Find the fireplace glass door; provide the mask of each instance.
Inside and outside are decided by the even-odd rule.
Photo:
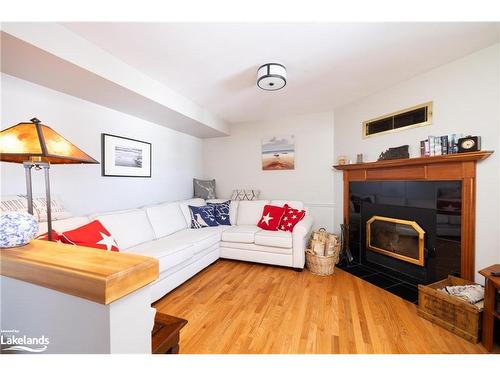
[[[420,266],[424,267],[424,241],[425,231],[414,221],[381,216],[372,216],[366,223],[366,248],[370,250]]]

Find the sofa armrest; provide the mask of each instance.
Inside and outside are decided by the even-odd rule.
[[[311,215],[307,214],[294,228],[292,233],[293,249],[293,268],[304,268],[305,260],[305,252],[306,248],[312,228],[313,223],[313,219]]]

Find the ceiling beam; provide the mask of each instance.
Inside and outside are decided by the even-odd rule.
[[[148,77],[60,25],[46,23],[34,24],[8,23],[2,25],[3,30],[0,34],[2,47],[1,68],[2,72],[85,100],[188,134],[201,138],[224,136],[229,134],[229,124],[182,96]]]

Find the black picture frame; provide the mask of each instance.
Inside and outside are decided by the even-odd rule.
[[[152,174],[152,145],[151,143],[130,138],[107,133],[101,133],[101,175],[104,177],[124,177],[147,178],[151,178]],[[129,146],[136,144],[140,151],[148,150],[145,152],[141,152],[141,167],[145,164],[149,167],[144,169],[147,174],[133,174],[134,170],[127,166],[118,166],[116,165],[110,166],[109,160],[111,157],[109,148],[111,143],[118,143],[121,141]],[[145,156],[147,158],[146,163],[142,160]],[[122,173],[118,173],[121,169]],[[133,168],[137,168],[135,165]],[[140,168],[137,172],[141,170]]]

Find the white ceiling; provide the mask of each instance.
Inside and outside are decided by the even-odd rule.
[[[262,120],[284,115],[328,111],[493,44],[499,41],[499,23],[292,23],[284,24],[262,23],[191,23],[63,23],[66,27],[140,71],[190,99],[211,112],[232,123]],[[286,65],[289,79],[285,88],[276,92],[265,92],[255,86],[257,67],[266,62],[278,62]]]

